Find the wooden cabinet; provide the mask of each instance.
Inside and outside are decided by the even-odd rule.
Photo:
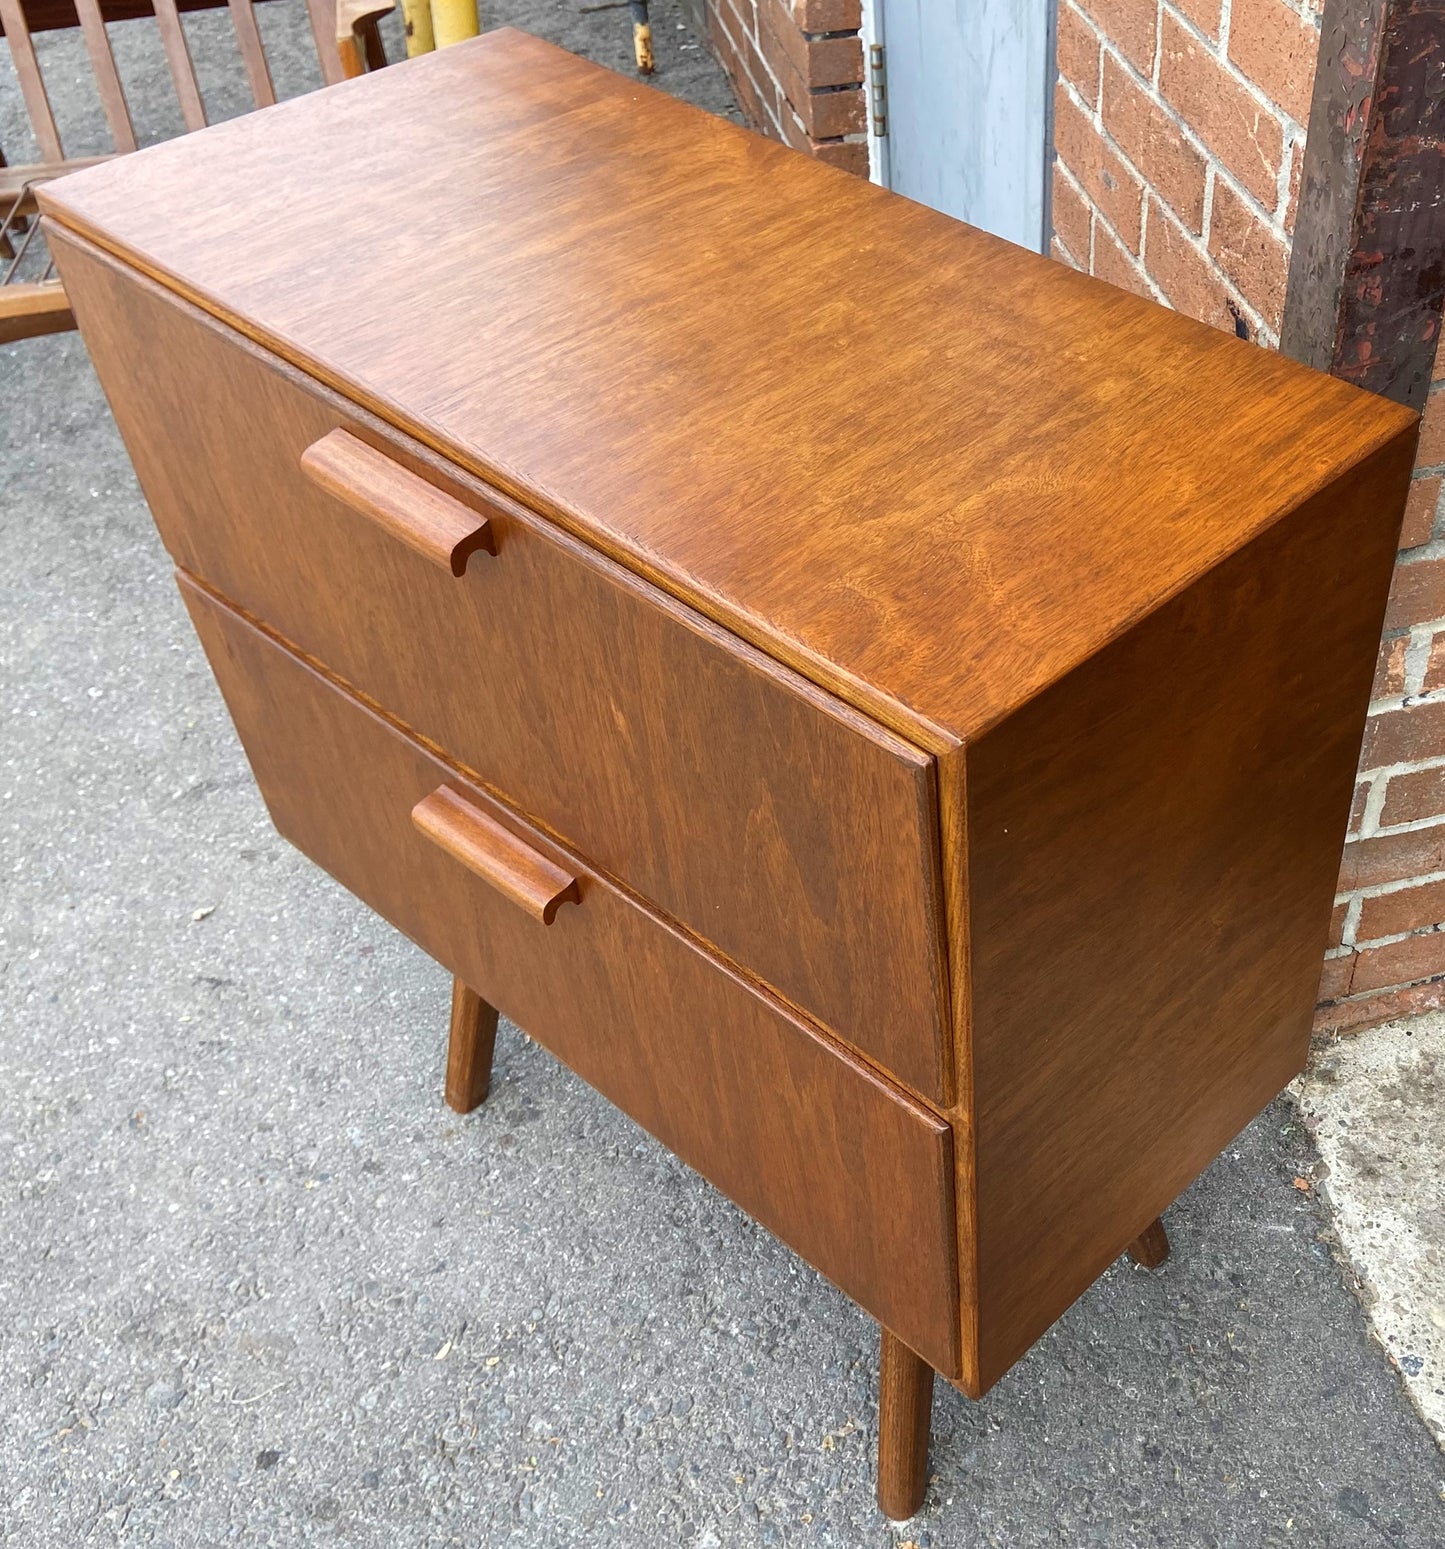
[[[68,293],[267,803],[281,831],[457,975],[456,1089],[485,1091],[466,1030],[498,1006],[842,1287],[885,1326],[880,1498],[897,1515],[918,1504],[932,1372],[981,1394],[1124,1249],[1158,1260],[1157,1216],[1302,1065],[1415,432],[1412,415],[838,174],[513,32],[500,34],[49,185],[40,194]],[[807,240],[821,220],[856,234],[845,293]],[[395,161],[376,125],[404,125],[429,158]],[[406,215],[394,245],[371,240],[395,209]],[[377,153],[362,167],[348,151],[364,125]]]

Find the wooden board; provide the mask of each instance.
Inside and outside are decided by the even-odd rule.
[[[94,359],[162,534],[174,558],[452,755],[514,803],[918,1091],[941,1102],[950,1095],[949,1011],[938,910],[938,848],[932,759],[474,481],[458,480],[418,449],[165,293],[61,235],[55,244]],[[476,553],[458,577],[302,476],[305,451],[343,423],[386,454],[382,466],[450,490],[470,509],[490,514],[497,554]]]
[[[41,205],[284,352],[896,729],[945,744],[980,734],[1413,421],[1407,412],[952,221],[519,33],[503,31],[46,186]],[[843,249],[813,240],[821,228],[847,234]]]
[[[986,1389],[1304,1066],[1379,629],[1395,555],[1395,521],[1412,466],[1409,444],[1386,449],[1329,498],[1321,496],[967,751],[980,1386]]]
[[[805,1026],[593,872],[580,857],[562,850],[215,599],[183,580],[182,591],[277,827],[286,837],[565,1062],[947,1374],[959,1370],[957,1297],[949,1126]],[[579,895],[546,926],[424,837],[411,818],[414,805],[444,785],[578,881]]]

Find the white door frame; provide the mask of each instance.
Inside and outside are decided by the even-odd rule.
[[[1054,120],[1053,101],[1056,66],[1057,0],[1036,0],[1045,10],[1045,31],[1042,54],[1036,65],[1042,80],[1042,122],[1035,164],[1040,178],[1038,230],[1028,229],[1029,245],[1038,252],[1047,252],[1051,226],[1051,197]],[[892,136],[875,134],[873,45],[881,45],[887,58],[886,15],[887,0],[862,0],[861,38],[864,64],[864,90],[867,103],[869,180],[886,187],[893,186],[890,152]]]

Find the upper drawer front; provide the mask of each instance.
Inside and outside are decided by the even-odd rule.
[[[183,582],[183,591],[278,829],[710,1179],[944,1372],[958,1374],[959,1327],[949,1126],[767,999],[562,850],[517,820],[425,751],[221,604]]]
[[[54,244],[89,347],[167,546],[176,559],[442,748],[539,821],[924,1095],[949,1097],[933,768],[930,758],[522,508],[489,490],[142,277],[58,233]],[[474,552],[460,577],[302,473],[303,454],[339,426],[489,518],[496,553]]]

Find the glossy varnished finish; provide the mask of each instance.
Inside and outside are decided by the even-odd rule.
[[[1411,421],[1407,413],[876,188],[517,32],[503,31],[222,127],[198,142],[163,146],[42,190],[42,205],[402,424],[901,730],[921,716],[944,737],[969,737],[992,725]],[[406,241],[376,243],[405,196]],[[381,121],[406,127],[363,158]],[[843,251],[815,239],[821,228],[848,233]]]
[[[445,1087],[445,1101],[455,1112],[468,1113],[481,1104],[488,1096],[498,1016],[498,1012],[458,978],[453,981]]]
[[[447,782],[420,800],[412,810],[412,821],[420,832],[464,867],[543,925],[551,925],[563,903],[580,903],[578,880],[567,868],[559,866],[469,800],[466,794]]]
[[[1370,650],[1383,612],[1413,448],[1405,441],[1363,464],[1341,487],[1280,524],[968,751],[979,1347],[981,1385],[994,1381],[1303,1067],[1373,667]]]
[[[925,1096],[949,1096],[948,1007],[938,909],[938,847],[931,757],[694,616],[494,492],[464,478],[187,307],[57,233],[53,242],[86,337],[162,535],[178,563],[278,630],[472,770],[512,802]],[[316,454],[344,424],[377,460],[364,472]],[[457,576],[453,544],[464,539],[461,508],[484,522],[496,554],[475,551]],[[433,503],[453,508],[450,528]]]
[[[1170,1258],[1171,1246],[1162,1219],[1155,1219],[1130,1245],[1128,1251],[1130,1258],[1142,1268],[1152,1270],[1160,1267]]]
[[[300,471],[319,488],[376,523],[383,531],[455,576],[463,576],[473,553],[496,554],[496,541],[489,518],[447,494],[346,430],[335,428],[301,453]]]
[[[880,1332],[877,1493],[879,1507],[889,1519],[904,1520],[914,1515],[923,1503],[926,1487],[934,1370],[885,1326]]]
[[[189,600],[279,828],[476,990],[452,1021],[461,1107],[475,1094],[484,1005],[498,1005],[844,1287],[884,1325],[879,1494],[891,1514],[916,1508],[926,1469],[929,1369],[982,1394],[1120,1253],[1158,1259],[1161,1212],[1302,1065],[1415,430],[1411,414],[984,236],[521,37],[503,33],[50,186],[41,196],[75,310],[170,552],[205,586]],[[406,241],[369,242],[405,189]],[[399,127],[363,166],[350,149],[380,121]],[[823,224],[848,236],[824,253],[813,238]],[[285,241],[268,197],[287,188]]]
[[[426,751],[208,595],[183,582],[182,590],[272,815],[284,835],[797,1250],[946,1373],[959,1370],[949,1127],[837,1048],[462,779]],[[560,909],[549,928],[424,837],[411,822],[412,807],[440,785],[448,785],[538,853],[579,879],[580,903]]]

